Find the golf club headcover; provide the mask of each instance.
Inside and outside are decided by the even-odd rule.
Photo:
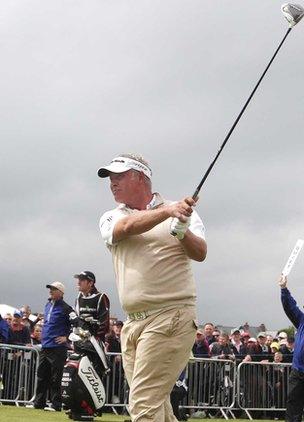
[[[176,237],[177,237],[178,240],[182,240],[190,224],[190,217],[188,217],[186,222],[182,222],[177,218],[173,218],[170,227],[170,234]]]

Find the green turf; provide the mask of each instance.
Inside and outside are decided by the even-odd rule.
[[[23,407],[7,406],[0,406],[0,422],[52,422],[69,421],[67,415],[63,412],[46,412],[42,410],[31,409],[27,409]],[[121,422],[128,421],[131,419],[126,416],[118,416],[104,413],[103,417],[96,417],[94,420],[97,422]],[[193,422],[206,421],[206,419],[189,419],[188,422]],[[226,421],[223,419],[212,419],[212,422],[221,422]],[[239,422],[245,421],[249,422],[247,418],[247,420],[238,419]],[[258,422],[267,422],[265,421],[259,420]]]

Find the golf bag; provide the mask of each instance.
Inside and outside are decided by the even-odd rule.
[[[74,343],[74,353],[69,356],[64,368],[62,382],[62,398],[64,406],[68,411],[67,413],[70,419],[81,421],[93,421],[93,417],[101,414],[101,409],[105,403],[106,397],[103,381],[109,369],[103,343],[96,338],[90,331],[78,327],[73,329],[73,333],[68,337]],[[90,320],[96,324],[96,320]]]

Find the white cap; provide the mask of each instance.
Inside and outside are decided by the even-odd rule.
[[[248,339],[248,342],[252,342],[257,343],[257,342],[256,338],[252,337]]]
[[[51,287],[56,289],[63,293],[63,295],[65,291],[65,287],[63,283],[56,281],[54,282],[46,285],[47,288],[51,288]]]
[[[278,338],[284,339],[288,339],[286,338],[288,337],[286,332],[280,332],[278,336]]]
[[[150,180],[152,176],[152,172],[150,168],[141,162],[135,159],[130,158],[121,156],[118,156],[111,161],[110,165],[102,167],[98,170],[98,176],[102,178],[108,177],[110,173],[122,173],[132,169],[141,172],[143,172]]]

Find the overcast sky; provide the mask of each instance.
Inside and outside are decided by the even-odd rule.
[[[28,302],[34,311],[43,309],[48,293],[44,285],[57,279],[67,286],[66,301],[73,303],[76,293],[74,274],[83,270],[92,270],[97,276],[97,287],[110,295],[113,315],[123,318],[117,296],[110,254],[102,243],[98,227],[99,215],[115,206],[109,190],[108,181],[97,178],[96,170],[121,152],[141,152],[152,165],[154,188],[169,199],[177,199],[192,194],[264,69],[289,27],[280,11],[281,1],[265,0],[64,0],[1,0],[0,5],[0,42],[1,238],[1,302],[18,307]],[[209,251],[205,263],[193,264],[197,286],[199,320],[237,326],[247,321],[254,326],[264,322],[270,330],[290,325],[281,308],[277,279],[297,239],[304,236],[303,132],[304,128],[304,62],[303,47],[304,25],[302,21],[290,34],[204,186],[197,209],[205,224]],[[302,251],[289,278],[289,287],[302,309],[304,301],[304,255]]]

